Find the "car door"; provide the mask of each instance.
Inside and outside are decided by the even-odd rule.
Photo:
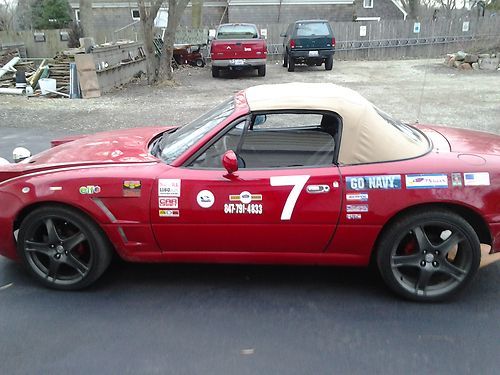
[[[154,233],[163,251],[271,252],[323,252],[331,240],[338,221],[342,198],[339,171],[333,160],[335,153],[335,144],[331,135],[321,131],[313,127],[257,128],[248,129],[259,117],[253,116],[252,120],[234,125],[213,143],[200,151],[186,166],[173,169],[160,176],[153,192],[152,209],[152,222]],[[236,150],[241,166],[237,172],[230,174],[222,167],[220,156],[228,150]]]

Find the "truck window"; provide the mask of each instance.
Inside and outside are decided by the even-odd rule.
[[[252,25],[223,25],[219,27],[217,35],[217,39],[254,39],[258,38],[258,32],[256,28]]]

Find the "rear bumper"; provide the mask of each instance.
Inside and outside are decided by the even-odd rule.
[[[261,59],[238,59],[216,60],[212,60],[212,66],[215,67],[227,69],[253,68],[256,68],[260,66],[266,65],[266,59],[265,58]]]
[[[318,53],[317,56],[310,54],[314,51],[306,50],[291,50],[289,55],[295,59],[301,59],[305,60],[310,59],[325,59],[329,57],[334,55],[335,51],[334,49],[330,50],[317,50]]]

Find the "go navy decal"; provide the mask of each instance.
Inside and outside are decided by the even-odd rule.
[[[347,188],[349,190],[357,190],[380,189],[401,189],[401,175],[375,175],[373,176],[355,176],[346,178]]]

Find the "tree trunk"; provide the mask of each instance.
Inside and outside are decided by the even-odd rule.
[[[150,8],[146,9],[144,0],[138,0],[138,4],[141,21],[141,25],[143,33],[144,46],[147,62],[147,74],[146,72],[147,80],[149,85],[157,83],[160,71],[160,59],[156,56],[156,52],[154,42],[155,35],[154,34],[154,20],[163,2],[162,0],[157,0],[151,4]]]
[[[90,37],[95,39],[94,30],[93,12],[92,7],[92,1],[86,0],[79,0],[79,4],[80,24],[83,31],[83,37]]]
[[[193,0],[191,1],[192,7],[191,9],[192,13],[192,27],[196,29],[197,29],[201,28],[202,22],[203,1],[204,0]]]

